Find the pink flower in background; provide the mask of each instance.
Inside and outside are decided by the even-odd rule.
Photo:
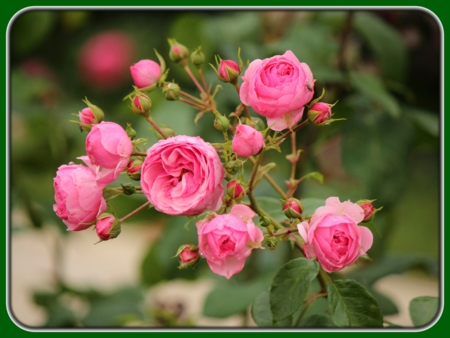
[[[224,170],[218,154],[212,145],[204,141],[199,137],[193,137],[181,135],[161,140],[148,149],[146,158],[141,169],[141,186],[144,193],[157,210],[170,215],[198,215],[207,209],[215,211],[220,208],[222,202]]]
[[[128,80],[128,68],[133,59],[134,55],[135,45],[127,34],[117,31],[107,31],[96,35],[90,38],[83,46],[78,56],[78,64],[79,72],[84,83],[93,88],[101,90],[113,90],[122,86]]]
[[[235,153],[239,156],[246,157],[252,156],[258,154],[264,146],[264,138],[261,132],[248,125],[239,124],[236,128],[236,131],[232,141],[232,148]]]
[[[198,234],[199,248],[200,252],[207,260],[208,265],[214,273],[224,276],[228,279],[242,270],[245,264],[246,259],[254,248],[262,248],[261,243],[264,237],[262,231],[253,223],[252,218],[256,216],[252,209],[242,204],[237,204],[232,207],[229,214],[217,215],[210,216],[196,223]]]
[[[151,86],[156,84],[161,76],[161,68],[159,64],[151,60],[146,59],[138,62],[132,66],[130,66],[130,70],[132,78],[137,88],[143,88]]]
[[[123,128],[118,124],[111,122],[103,122],[94,125],[86,138],[86,150],[91,164],[99,166],[108,169],[115,169],[115,175],[116,175],[125,169],[129,161],[133,147],[130,139]]]
[[[361,255],[365,255],[372,245],[373,240],[373,236],[370,230],[366,227],[356,225],[364,219],[364,210],[358,205],[349,201],[340,202],[338,197],[331,197],[326,200],[326,205],[318,208],[312,216],[309,221],[304,221],[298,225],[299,232],[305,241],[303,248],[302,248],[307,258],[316,258],[326,272],[334,272],[339,270],[354,263]]]
[[[278,131],[288,128],[290,128],[302,118],[304,107],[313,97],[314,93],[314,81],[313,76],[309,67],[306,63],[301,63],[293,53],[288,50],[281,56],[277,55],[263,60],[257,59],[251,62],[242,79],[244,81],[241,86],[239,95],[242,102],[246,105],[252,107],[255,112],[267,118],[267,124],[272,129]]]
[[[84,166],[70,163],[69,165],[63,165],[59,167],[54,180],[55,199],[56,203],[53,207],[55,212],[67,226],[69,231],[78,231],[83,230],[91,226],[96,219],[98,215],[106,210],[106,203],[102,196],[102,189],[97,185],[95,175],[92,170]]]

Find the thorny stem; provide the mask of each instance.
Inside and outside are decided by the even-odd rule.
[[[283,139],[284,139],[293,133],[299,130],[310,123],[308,122],[310,121],[306,120],[304,121],[291,130],[290,130],[276,139],[275,142],[276,143],[280,144]]]
[[[142,210],[146,208],[146,207],[151,205],[150,202],[146,202],[141,206],[136,209],[120,219],[119,221],[122,223],[128,219]]]
[[[185,65],[184,68],[186,72],[189,76],[193,82],[200,91],[202,93],[206,96],[208,96],[208,95],[192,73],[188,65]]]
[[[263,176],[268,182],[279,194],[283,199],[286,199],[287,197],[286,193],[282,190],[280,186],[276,183],[270,175],[269,173],[265,173]],[[256,162],[255,158],[252,156],[248,159],[253,163],[251,164],[255,164]]]
[[[169,138],[165,135],[165,134],[157,125],[154,121],[150,115],[147,119],[147,120],[160,135],[165,139]]]

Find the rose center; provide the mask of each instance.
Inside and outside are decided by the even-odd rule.
[[[279,65],[277,68],[277,75],[281,77],[288,76],[290,76],[292,73],[292,68],[288,66],[284,65]]]
[[[179,176],[178,177],[178,181],[179,183],[182,179],[184,174],[188,173],[192,173],[193,172],[187,169],[183,168]]]
[[[231,240],[228,236],[224,235],[219,238],[219,243],[220,251],[224,253],[226,253],[233,252],[235,249],[236,243]]]
[[[341,231],[336,231],[333,236],[332,239],[331,246],[335,252],[336,252],[341,255],[345,254],[347,252],[347,248],[349,243],[349,240],[345,233]]]

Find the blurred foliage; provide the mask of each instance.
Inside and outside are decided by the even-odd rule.
[[[207,58],[203,70],[208,83],[220,84],[208,63],[214,63],[214,55],[236,60],[239,46],[244,65],[257,58],[261,59],[291,50],[313,70],[316,94],[326,88],[325,102],[340,101],[333,109],[335,117],[347,119],[322,128],[311,126],[297,133],[298,148],[303,150],[297,170],[297,178],[315,170],[323,174],[324,185],[312,180],[302,181],[298,194],[308,215],[329,196],[339,196],[341,200],[376,199],[376,206],[385,206],[373,222],[374,246],[369,254],[375,260],[360,267],[351,277],[369,287],[382,276],[419,266],[436,275],[439,250],[439,146],[440,73],[440,31],[433,19],[420,11],[333,12],[181,11],[26,11],[13,23],[10,39],[10,142],[11,208],[25,214],[33,226],[40,229],[55,225],[66,235],[66,226],[54,215],[52,179],[58,167],[83,155],[85,134],[68,121],[84,107],[82,100],[86,97],[106,112],[106,119],[122,124],[131,123],[141,137],[148,138],[146,148],[157,141],[147,125],[131,112],[128,101],[121,101],[131,90],[131,77],[119,84],[115,90],[105,91],[83,82],[78,64],[80,50],[90,37],[105,31],[119,31],[127,34],[136,47],[133,62],[146,58],[157,60],[153,48],[163,55],[170,70],[168,81],[175,79],[186,92],[196,95],[195,88],[180,67],[169,60],[167,38],[174,38],[192,50],[200,45]],[[141,265],[140,285],[107,294],[65,289],[49,293],[35,293],[34,302],[46,309],[47,321],[41,325],[50,327],[144,325],[195,325],[189,321],[179,321],[176,312],[163,307],[150,309],[144,307],[142,292],[160,283],[177,278],[210,278],[216,283],[203,306],[203,315],[218,318],[244,313],[250,304],[269,304],[267,288],[280,267],[289,259],[299,256],[286,242],[279,243],[275,251],[256,251],[249,258],[243,271],[228,281],[213,275],[203,261],[193,269],[177,270],[177,259],[172,258],[180,244],[197,242],[194,221],[184,230],[187,218],[179,217],[167,219],[152,209],[134,217],[138,220],[158,219],[166,224],[156,243],[151,243]],[[168,102],[156,91],[151,94],[153,116],[158,123],[170,125],[177,134],[198,135],[210,142],[220,142],[221,136],[212,126],[213,116],[207,114],[194,126],[195,109],[180,102]],[[284,142],[281,153],[270,151],[263,163],[275,162],[278,166],[270,171],[276,182],[283,188],[291,166],[284,156],[290,151],[289,142]],[[263,179],[257,190],[260,204],[275,218],[282,220],[281,200]],[[233,87],[220,82],[222,88],[216,96],[218,110],[225,114],[233,112],[240,100]],[[144,202],[142,196],[114,198],[111,203],[118,215],[124,215]],[[332,326],[330,318],[314,311],[314,304],[299,324],[309,326]],[[385,315],[397,312],[396,305],[387,297],[371,290]],[[272,326],[272,316],[257,306],[253,311],[254,321],[263,326]],[[73,299],[80,299],[87,309],[83,315],[70,305]],[[281,326],[294,324],[297,314],[276,324]],[[11,229],[27,227],[12,221]],[[120,183],[129,182],[128,178],[121,176]],[[321,299],[317,306],[323,308]]]

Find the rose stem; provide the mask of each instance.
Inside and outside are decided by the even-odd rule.
[[[301,320],[304,315],[312,302],[316,300],[317,298],[321,297],[326,296],[326,294],[319,292],[317,292],[310,296],[308,300],[306,302],[302,311],[299,316],[294,325],[294,327],[297,327]]]
[[[188,93],[183,91],[180,91],[180,94],[185,96],[190,99],[198,103],[199,104],[204,104],[204,101],[203,101]]]
[[[299,130],[310,123],[309,122],[308,120],[305,120],[297,126],[291,130],[290,130],[275,140],[275,143],[280,143],[280,141],[281,141],[290,135],[294,132],[298,131]]]
[[[147,120],[160,135],[165,139],[169,138],[164,134],[164,133],[156,124],[150,115],[147,119]]]
[[[121,223],[125,221],[131,217],[147,207],[147,206],[151,205],[150,202],[149,202],[144,203],[144,204],[133,211],[131,212],[127,215],[123,217],[119,220]]]
[[[287,199],[287,195],[286,194],[281,188],[273,179],[270,175],[269,173],[265,173],[263,176],[274,189],[279,193],[282,198]],[[253,158],[255,157],[249,157],[250,161],[254,164],[256,163],[256,160]]]
[[[147,156],[147,153],[145,152],[134,152],[130,155],[133,156]]]
[[[194,75],[192,73],[188,65],[185,65],[184,68],[186,72],[189,76],[196,86],[200,91],[202,93],[207,96],[208,96],[204,89],[202,87],[198,82]]]
[[[208,96],[208,98],[210,97],[208,88],[206,84],[205,77],[204,78],[203,72],[200,67],[199,69],[198,67],[198,70],[199,76],[202,82],[202,84]]]
[[[196,103],[183,98],[179,98],[180,101],[190,105],[196,108],[201,111],[204,110],[205,107],[203,107]]]
[[[245,113],[247,118],[249,118],[251,121],[251,117],[250,114],[246,105],[242,103],[242,105],[244,108]],[[234,83],[234,86],[237,92],[238,96],[239,96],[240,86],[237,82],[235,85]]]
[[[294,131],[291,135],[292,154],[293,158],[291,170],[291,177],[290,175],[291,180],[293,180],[295,179],[295,175],[296,169],[297,160],[295,160],[296,152],[296,134]]]

